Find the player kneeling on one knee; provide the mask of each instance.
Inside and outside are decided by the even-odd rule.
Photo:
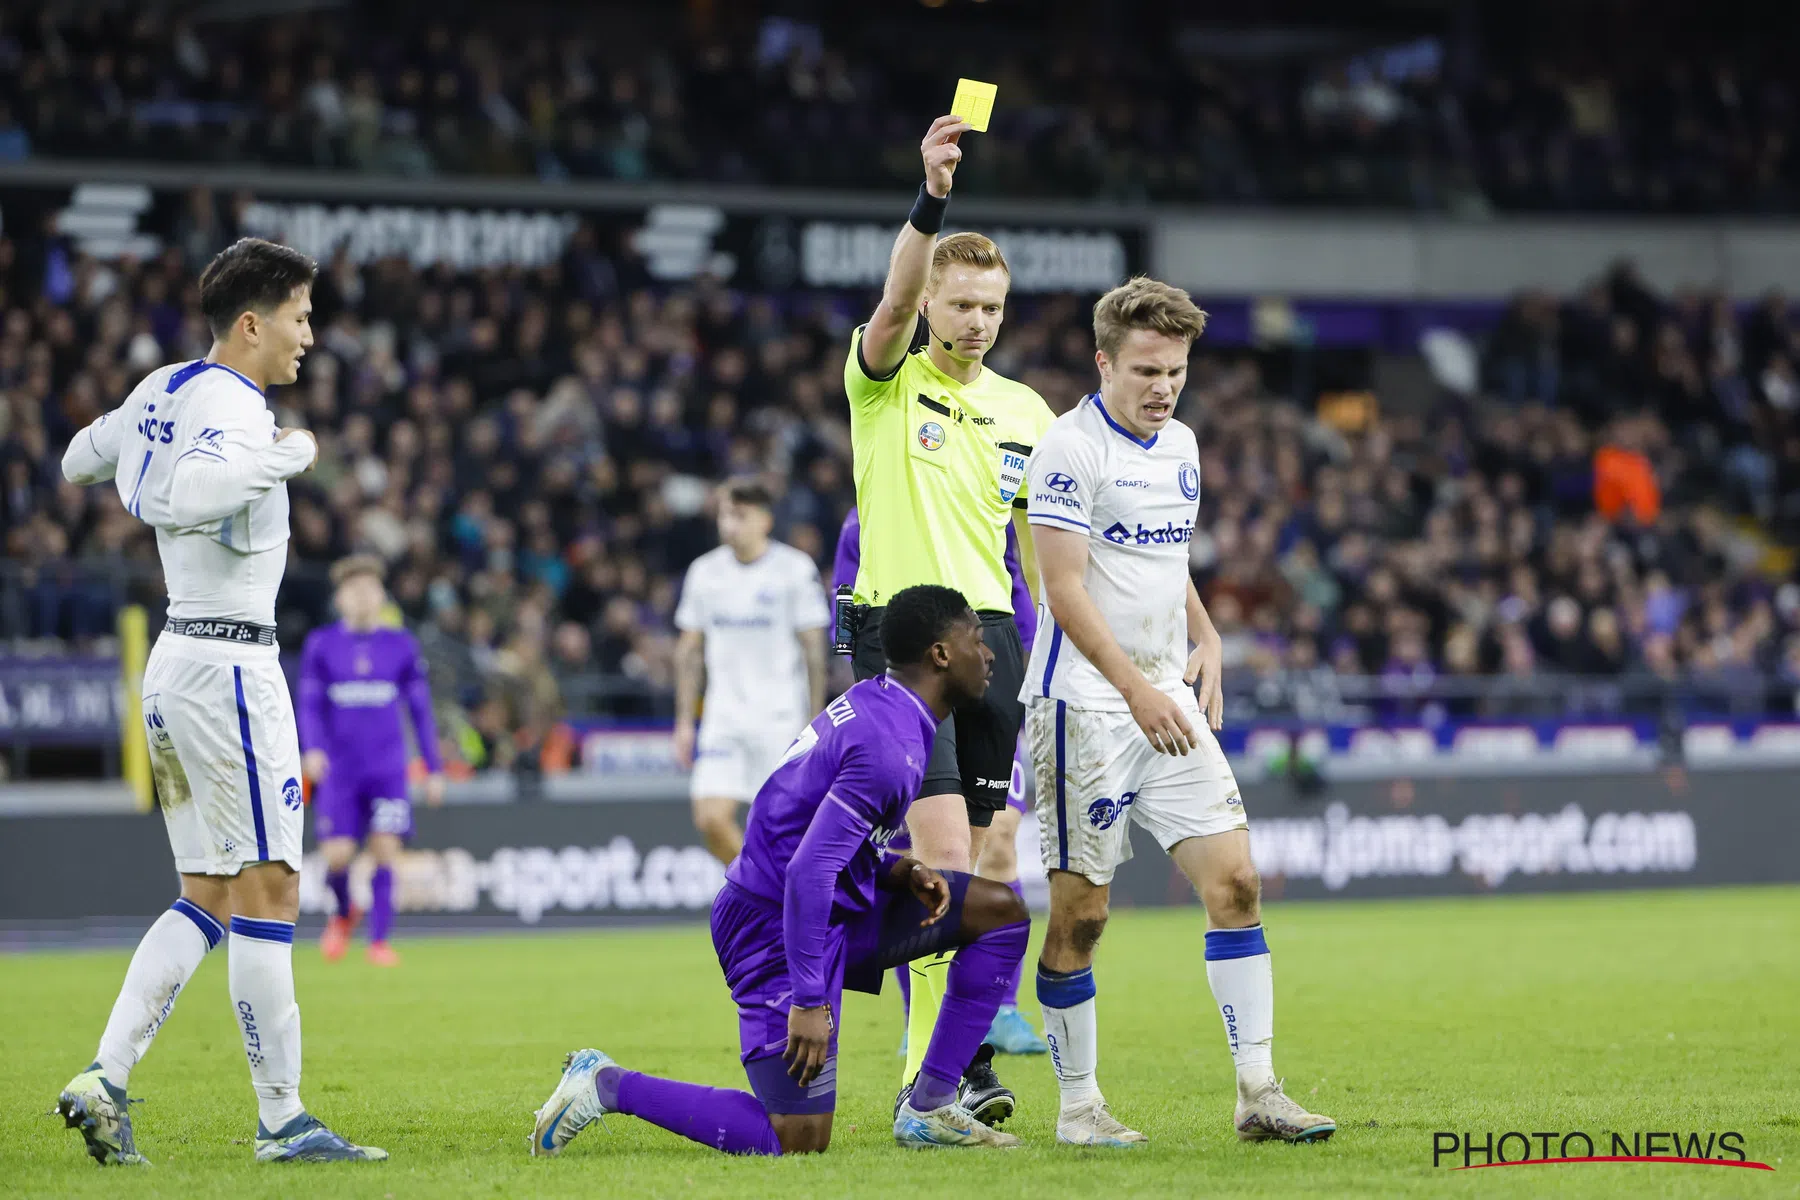
[[[936,728],[952,708],[984,694],[992,662],[977,616],[954,589],[920,585],[895,594],[883,616],[881,633],[891,666],[884,675],[855,684],[803,729],[754,801],[742,849],[712,910],[713,943],[739,1015],[741,1058],[752,1092],[707,1087],[626,1071],[596,1049],[570,1054],[558,1087],[538,1113],[531,1153],[554,1156],[588,1123],[611,1111],[632,1115],[729,1154],[771,1154],[823,1150],[829,1143],[836,1096],[837,1036],[843,989],[878,992],[887,969],[916,958],[960,948],[948,975],[947,994],[916,1087],[895,1117],[894,1138],[904,1147],[1015,1146],[1019,1139],[983,1126],[958,1102],[958,1086],[998,1008],[1007,979],[1025,951],[1030,923],[1023,902],[1005,885],[930,868],[910,858],[885,859],[881,849],[899,833],[922,778]]]

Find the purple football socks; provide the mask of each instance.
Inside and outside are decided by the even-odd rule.
[[[349,888],[348,870],[327,871],[326,882],[335,900],[336,906],[336,916],[344,918],[349,918],[351,906]]]
[[[912,1106],[921,1113],[953,1101],[957,1086],[988,1031],[1010,980],[1016,976],[1029,938],[1029,921],[1023,921],[990,931],[958,950],[948,972],[945,997],[915,1087]]]
[[[647,1121],[673,1133],[728,1154],[753,1155],[780,1155],[781,1147],[768,1115],[754,1094],[659,1078],[614,1067],[601,1068],[596,1077],[596,1094],[603,1107]]]
[[[1022,971],[1023,961],[1022,955],[1019,963],[1015,965],[1000,999],[1000,1007],[1016,1007]],[[1022,882],[1016,879],[1008,885],[1020,901],[1024,901]]]
[[[371,880],[371,906],[369,916],[369,937],[372,942],[382,942],[387,940],[391,927],[394,913],[393,892],[393,872],[391,866],[381,865],[374,870]]]

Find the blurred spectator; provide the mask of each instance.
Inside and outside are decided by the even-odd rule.
[[[1348,434],[1266,388],[1257,355],[1220,355],[1201,342],[1180,412],[1200,433],[1203,510],[1190,561],[1225,643],[1228,686],[1301,696],[1316,710],[1339,701],[1337,674],[1369,676],[1394,705],[1425,715],[1420,698],[1479,675],[1529,686],[1566,672],[1621,683],[1703,676],[1727,699],[1787,668],[1800,627],[1800,587],[1784,590],[1777,540],[1800,529],[1800,416],[1780,399],[1781,364],[1800,361],[1792,314],[1777,295],[1741,315],[1717,296],[1661,298],[1620,270],[1568,301],[1523,297],[1490,346],[1492,396],[1421,413],[1383,412]],[[578,237],[585,250],[543,270],[420,271],[404,261],[332,262],[318,282],[318,340],[296,385],[272,395],[280,423],[311,426],[321,443],[318,467],[293,483],[290,564],[277,612],[289,648],[328,613],[324,567],[352,550],[378,553],[430,662],[443,729],[467,766],[531,760],[564,714],[651,717],[667,709],[676,582],[689,561],[711,545],[707,484],[732,470],[760,470],[777,495],[778,535],[822,559],[853,495],[841,378],[846,329],[870,309],[870,295],[737,293],[710,279],[653,289],[630,266]],[[152,260],[100,264],[67,247],[55,270],[43,239],[0,240],[0,264],[30,261],[68,287],[7,293],[0,315],[0,640],[101,638],[125,601],[159,603],[160,580],[151,533],[121,511],[114,493],[63,485],[55,464],[67,440],[157,363],[203,352],[189,254],[235,235],[235,210],[198,190],[186,206],[192,243]],[[996,352],[996,367],[1033,382],[1060,409],[1093,387],[1091,337],[1077,297],[1019,300]],[[1508,697],[1455,710],[1509,711]]]
[[[1139,4],[1125,23],[1104,6],[1076,7],[1048,22],[1028,3],[979,11],[888,2],[869,12],[812,5],[808,21],[767,0],[716,6],[426,5],[412,0],[235,20],[219,13],[191,21],[163,6],[34,6],[0,2],[0,162],[35,154],[431,173],[891,188],[916,184],[915,138],[947,99],[956,71],[932,49],[958,40],[986,47],[988,76],[1003,81],[992,136],[962,169],[987,194],[1234,204],[1349,204],[1484,213],[1491,209],[1778,213],[1800,207],[1800,157],[1792,151],[1793,84],[1785,50],[1800,32],[1793,7],[1771,6],[1749,27],[1690,0],[1569,16],[1555,0],[1472,3],[1449,25],[1427,5],[1399,32],[1388,15],[1357,26],[1357,15],[1305,4],[1284,19],[1345,30],[1316,49],[1232,54],[1212,32],[1204,6]],[[628,288],[598,269],[583,272],[591,300]],[[1631,45],[1596,68],[1594,45]]]
[[[1649,459],[1637,446],[1637,435],[1625,421],[1614,426],[1613,436],[1594,453],[1594,506],[1607,520],[1616,521],[1629,514],[1638,526],[1647,528],[1654,525],[1661,511],[1661,496],[1654,469]]]

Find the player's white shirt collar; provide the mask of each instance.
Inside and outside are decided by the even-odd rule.
[[[1148,450],[1155,447],[1161,431],[1154,433],[1147,439],[1139,437],[1126,427],[1117,421],[1107,409],[1100,393],[1096,392],[1089,395],[1086,400],[1091,401],[1094,408],[1112,430],[1141,448]]]

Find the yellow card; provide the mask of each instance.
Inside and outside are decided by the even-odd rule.
[[[950,113],[968,122],[975,131],[987,132],[998,85],[962,78],[958,82]]]

